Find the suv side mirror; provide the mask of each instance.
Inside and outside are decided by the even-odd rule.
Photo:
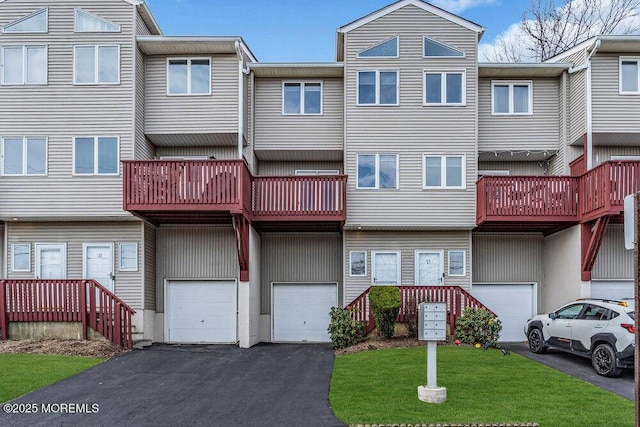
[[[553,320],[558,317],[556,313],[554,312],[550,313],[548,314],[550,315],[548,315],[551,320]]]

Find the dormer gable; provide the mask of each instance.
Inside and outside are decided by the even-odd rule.
[[[74,32],[120,32],[120,25],[108,21],[79,8],[74,9]]]
[[[2,33],[46,33],[48,30],[48,9],[44,8],[6,25],[2,29]]]

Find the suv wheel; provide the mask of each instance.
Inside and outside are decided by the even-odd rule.
[[[612,377],[620,375],[622,369],[616,367],[616,359],[614,350],[609,344],[603,343],[596,346],[592,354],[592,365],[597,374],[606,377]]]
[[[529,331],[528,338],[528,342],[530,350],[534,353],[539,354],[545,353],[547,349],[546,344],[545,346],[544,341],[541,330],[537,328],[533,328]]]

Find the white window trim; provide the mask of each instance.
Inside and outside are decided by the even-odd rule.
[[[44,136],[8,136],[0,138],[1,145],[0,150],[2,154],[2,160],[0,163],[0,175],[5,176],[37,177],[48,176],[48,138]],[[4,168],[4,144],[6,139],[22,139],[23,159],[23,173],[19,174],[13,174],[5,173]],[[27,139],[45,139],[45,170],[43,174],[31,174],[27,173]]]
[[[1,61],[0,84],[4,86],[44,86],[48,85],[48,45],[7,45],[2,47],[1,55],[2,53]],[[27,52],[28,48],[45,48],[45,81],[41,83],[33,83],[27,82],[28,69],[27,64]],[[16,48],[18,47],[22,47],[22,62],[23,74],[21,83],[5,83],[5,48]]]
[[[466,162],[466,154],[450,154],[428,153],[423,153],[422,170],[422,181],[423,189],[434,190],[466,190],[466,173],[467,169]],[[449,157],[462,157],[461,186],[446,186],[446,166],[445,159]],[[440,157],[441,161],[441,186],[426,186],[426,157]]]
[[[363,190],[388,190],[399,189],[399,153],[390,153],[380,152],[378,153],[358,153],[356,156],[356,189]],[[375,187],[360,187],[358,183],[358,173],[359,157],[362,155],[371,155],[375,156]],[[396,174],[395,187],[387,187],[381,188],[379,185],[380,163],[380,155],[394,155],[396,158]]]
[[[73,64],[73,84],[77,86],[106,85],[119,85],[121,77],[121,52],[120,45],[112,44],[86,44],[84,45],[74,45]],[[99,47],[116,47],[118,51],[118,77],[116,82],[99,82],[99,73],[100,69],[99,56]],[[81,48],[84,47],[93,47],[94,49],[95,66],[94,73],[94,81],[83,83],[77,82],[76,67],[77,48]]]
[[[139,255],[138,242],[120,242],[118,246],[118,270],[124,272],[128,271],[129,272],[137,272],[139,268]],[[127,246],[129,245],[135,247],[135,252],[136,256],[135,261],[135,267],[131,268],[127,268],[123,267],[122,262],[123,259],[122,254],[123,250],[123,246]]]
[[[466,277],[466,250],[448,250],[447,265],[447,276],[450,277]],[[463,257],[463,270],[462,274],[452,274],[451,271],[451,254],[454,253],[459,253],[457,252],[461,252]]]
[[[328,175],[339,175],[341,171],[337,170],[295,170],[294,176],[307,176]]]
[[[72,159],[72,176],[118,176],[120,173],[120,136],[99,135],[97,136],[73,136]],[[98,149],[98,138],[117,138],[117,169],[115,173],[98,173],[98,158],[99,154]],[[76,173],[75,168],[75,156],[76,140],[80,138],[90,138],[94,140],[94,173]]]
[[[78,8],[74,8],[74,33],[121,33],[121,25],[112,22],[100,17],[81,8],[77,7]],[[109,24],[117,26],[119,28],[116,30],[78,30],[76,26],[77,22],[77,12],[83,13],[101,21]]]
[[[364,49],[356,53],[356,58],[361,59],[376,59],[395,58],[399,58],[400,54],[400,38],[399,34],[389,38],[374,45]],[[396,38],[396,50],[397,54],[394,56],[361,56],[361,53],[377,47],[388,42]]]
[[[439,286],[437,285],[424,285],[418,283],[419,275],[419,254],[428,254],[435,253],[439,255],[440,267],[439,277],[440,285],[444,285],[444,277],[443,275],[445,270],[444,265],[444,250],[436,250],[420,249],[414,251],[414,286]]]
[[[323,100],[324,102],[323,94],[324,90],[323,81],[312,81],[314,80],[304,81],[286,80],[282,82],[282,115],[291,116],[316,116],[323,115],[324,112],[323,107]],[[317,113],[305,113],[304,111],[305,93],[304,89],[307,84],[320,84],[320,111]],[[285,84],[300,84],[300,113],[285,113]]]
[[[445,43],[439,41],[431,37],[423,36],[422,52],[423,58],[427,59],[462,59],[466,58],[466,53],[463,51],[453,47]],[[460,56],[429,56],[425,55],[425,43],[426,39],[427,39],[435,43],[458,52],[462,55]]]
[[[495,116],[529,116],[533,115],[533,80],[491,80],[491,114]],[[525,85],[529,87],[528,106],[528,112],[524,113],[519,113],[513,112],[514,108],[514,85],[521,86]],[[501,113],[495,112],[495,104],[494,87],[497,86],[509,86],[509,112],[505,113]]]
[[[640,95],[640,57],[636,57],[620,56],[619,59],[618,76],[619,74],[619,95]],[[622,91],[622,61],[626,61],[630,62],[634,61],[637,63],[638,69],[637,77],[638,81],[638,91]]]
[[[35,251],[35,266],[34,277],[39,280],[38,274],[40,270],[40,261],[39,250],[49,247],[61,248],[62,271],[62,280],[67,278],[67,243],[34,243]]]
[[[38,33],[42,34],[43,33],[48,33],[48,8],[44,8],[37,11],[15,21],[9,23],[2,27],[2,33],[11,34],[21,34]],[[37,15],[44,10],[45,16],[45,30],[41,31],[6,31],[5,28],[14,24],[18,24],[31,18]]]
[[[397,262],[396,269],[396,282],[397,282],[395,286],[400,286],[401,284],[401,251],[395,251],[379,250],[377,251],[371,251],[371,284],[376,285],[375,280],[376,282],[375,273],[375,259],[377,254],[397,254],[396,261]],[[394,285],[383,285],[378,286],[394,286]]]
[[[14,272],[31,272],[31,243],[13,243],[11,246],[11,271]],[[28,263],[29,265],[27,269],[17,269],[15,266],[15,247],[17,246],[28,246],[28,255],[29,261]]]
[[[400,105],[400,94],[399,90],[400,86],[400,74],[399,70],[395,69],[367,69],[365,70],[357,70],[356,93],[356,105],[366,107],[391,107]],[[380,72],[396,72],[396,103],[392,104],[380,104]],[[359,101],[359,92],[360,86],[359,82],[360,78],[360,74],[366,72],[375,72],[375,102],[368,104],[361,104]]]
[[[182,97],[187,96],[191,97],[202,96],[210,96],[212,93],[212,66],[213,62],[212,57],[199,57],[168,57],[166,61],[166,95],[172,97]],[[191,93],[191,64],[193,60],[208,60],[209,62],[208,86],[209,90],[205,93]],[[171,61],[184,61],[187,61],[187,93],[170,93],[170,76],[169,67]]]
[[[354,251],[349,251],[349,276],[352,277],[366,277],[368,272],[367,257],[367,251],[365,250],[352,250]],[[353,274],[352,271],[352,261],[353,263],[352,255],[355,253],[360,253],[364,254],[364,273],[362,274]]]
[[[437,70],[425,69],[423,72],[423,106],[453,107],[466,106],[466,70]],[[462,74],[462,94],[460,103],[446,103],[446,74]],[[427,74],[440,74],[441,78],[441,103],[430,103],[426,102],[427,86],[426,82]]]

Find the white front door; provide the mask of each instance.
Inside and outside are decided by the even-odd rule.
[[[83,246],[83,278],[95,280],[110,291],[114,292],[113,280],[114,278],[113,243],[85,243]]]
[[[415,251],[415,281],[417,286],[426,286],[443,285],[443,275],[444,271],[443,260],[444,256],[442,251]]]
[[[372,283],[375,285],[387,285],[396,286],[400,284],[400,252],[393,251],[381,252],[372,251]]]
[[[66,244],[42,244],[36,243],[35,246],[36,254],[36,258],[35,262],[36,266],[36,279],[66,279]]]

